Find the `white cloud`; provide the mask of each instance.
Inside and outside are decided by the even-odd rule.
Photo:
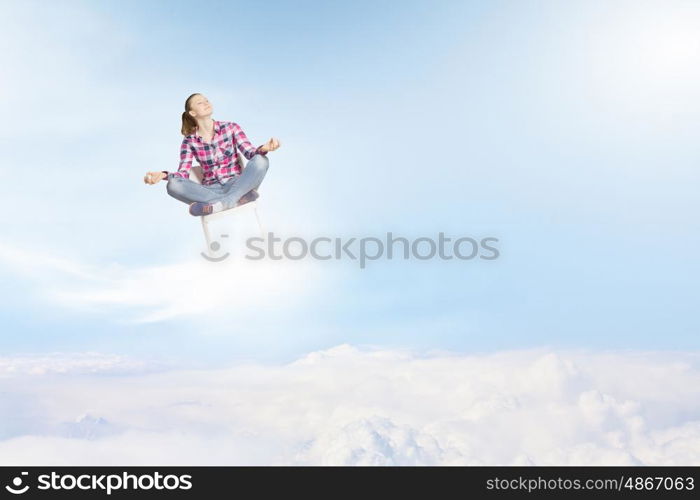
[[[325,287],[325,281],[319,269],[307,262],[292,261],[252,260],[245,259],[246,251],[236,246],[238,253],[220,262],[209,262],[199,255],[162,266],[127,266],[116,263],[100,266],[69,258],[7,244],[0,244],[0,267],[34,283],[36,292],[52,304],[82,312],[95,312],[108,315],[115,311],[115,321],[130,323],[154,322],[177,318],[209,315],[211,319],[235,305],[239,319],[272,311],[278,312],[293,308],[313,291]]]
[[[693,353],[551,351],[543,349],[476,355],[419,353],[341,345],[306,356],[286,365],[246,364],[218,370],[167,370],[152,374],[136,368],[132,374],[86,374],[79,356],[71,371],[69,357],[62,361],[63,373],[17,370],[13,377],[0,377],[0,389],[5,395],[2,420],[14,423],[0,441],[0,463],[8,465],[123,464],[274,464],[435,465],[440,464],[635,465],[700,465],[700,355]]]
[[[136,360],[124,356],[104,354],[94,352],[76,353],[55,353],[32,354],[0,357],[0,379],[15,377],[19,375],[26,376],[36,375],[61,374],[131,374],[156,370],[161,371],[167,366],[161,362]]]

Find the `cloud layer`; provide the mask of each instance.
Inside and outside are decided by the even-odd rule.
[[[567,352],[543,349],[472,355],[361,348],[345,344],[327,350],[314,352],[286,365],[249,364],[214,370],[188,370],[162,366],[149,372],[142,363],[115,356],[84,354],[0,359],[0,390],[5,395],[0,404],[0,465],[132,464],[213,465],[237,464],[470,465],[700,465],[700,355],[687,353]]]
[[[268,313],[272,310],[277,313],[295,306],[313,291],[326,285],[323,276],[307,263],[244,260],[245,248],[242,244],[235,248],[241,255],[214,263],[208,262],[198,255],[160,266],[130,266],[113,263],[103,266],[83,262],[77,258],[57,257],[51,253],[0,243],[0,271],[5,270],[33,283],[37,294],[50,303],[81,312],[115,313],[121,323],[148,323],[183,317],[214,316],[235,304],[239,319]]]

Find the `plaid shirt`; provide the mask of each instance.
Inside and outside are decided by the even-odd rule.
[[[240,176],[241,168],[238,162],[238,148],[248,160],[257,154],[267,154],[252,146],[239,124],[232,122],[214,120],[214,133],[211,143],[205,142],[200,136],[195,133],[185,136],[180,146],[180,164],[177,172],[171,172],[169,176],[177,176],[189,179],[192,162],[195,157],[202,168],[202,185],[214,185],[217,181],[223,184],[230,178]]]

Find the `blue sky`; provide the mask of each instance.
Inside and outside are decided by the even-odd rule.
[[[697,350],[698,174],[700,7],[690,2],[459,2],[268,2],[264,4],[224,2],[62,2],[58,3],[4,2],[0,10],[7,24],[0,59],[9,76],[0,85],[7,99],[2,138],[6,153],[0,190],[6,202],[0,265],[3,332],[0,349],[5,354],[84,350],[128,354],[208,365],[239,359],[282,360],[342,343],[478,352],[539,346],[674,350]],[[267,267],[261,280],[248,264],[184,281],[201,261],[202,237],[198,221],[165,192],[165,185],[144,186],[144,171],[177,168],[180,116],[185,98],[194,91],[205,93],[214,105],[216,119],[237,121],[256,144],[277,136],[283,146],[273,154],[260,202],[265,225],[281,235],[366,236],[497,236],[501,255],[497,261],[375,261],[362,271],[353,261],[288,263],[282,271]],[[195,289],[231,295],[214,300],[193,294],[194,309],[186,309],[178,299]],[[153,307],[169,312],[157,320],[137,321]],[[152,286],[154,297],[138,292]]]

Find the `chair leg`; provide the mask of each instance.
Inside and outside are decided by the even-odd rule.
[[[211,255],[211,240],[208,223],[206,216],[201,216],[201,221],[204,234],[206,242],[206,251],[208,255]]]
[[[257,209],[257,202],[253,207],[258,225],[260,232],[262,238],[265,239],[265,235],[260,219]]]

